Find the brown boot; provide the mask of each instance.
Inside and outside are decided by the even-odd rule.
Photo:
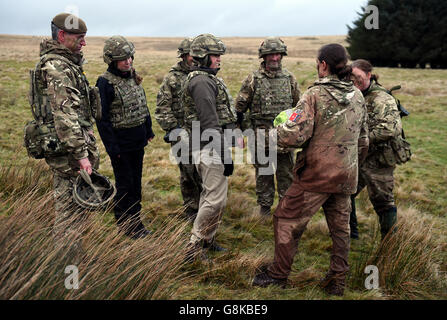
[[[324,278],[320,281],[319,286],[324,289],[325,292],[330,295],[343,296],[344,292],[345,284],[345,274],[341,274],[339,273],[337,274],[331,271],[329,271]]]

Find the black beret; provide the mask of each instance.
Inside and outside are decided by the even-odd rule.
[[[68,13],[60,13],[53,18],[52,23],[60,29],[65,31],[69,33],[79,34],[88,32],[87,31],[87,27],[84,21],[80,18],[72,14]]]

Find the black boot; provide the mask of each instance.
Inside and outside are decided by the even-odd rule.
[[[379,213],[378,212],[379,217],[380,227],[382,239],[384,239],[387,234],[391,231],[393,234],[396,230],[396,229],[395,225],[397,221],[397,208],[395,207],[391,207],[390,209],[384,210]]]
[[[215,240],[215,238],[213,238],[210,242],[206,241],[203,242],[203,248],[207,249],[211,251],[220,252],[225,252],[229,250],[219,245]]]
[[[184,261],[186,263],[192,263],[198,260],[199,260],[203,262],[209,261],[205,251],[202,247],[203,247],[202,241],[197,241],[199,242],[192,243],[192,242],[188,243]]]
[[[350,223],[349,221],[350,227],[350,237],[353,239],[359,239],[358,230],[358,226],[356,214],[355,195],[352,195],[351,198],[351,203],[352,209],[350,215]]]
[[[117,224],[120,232],[124,233],[128,237],[135,240],[140,239],[152,234],[152,232],[146,229],[140,219],[139,214],[132,216],[126,215],[122,215],[117,218]]]
[[[271,212],[271,207],[269,206],[260,206],[259,210],[259,214],[262,216],[270,216]]]

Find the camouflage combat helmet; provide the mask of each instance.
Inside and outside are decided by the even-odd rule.
[[[261,44],[258,50],[259,55],[259,59],[266,55],[274,53],[280,53],[283,55],[287,55],[287,47],[281,39],[277,37],[267,37]]]
[[[178,53],[177,57],[179,58],[183,56],[182,55],[190,53],[190,48],[192,40],[192,38],[185,38],[184,41],[183,39],[179,45],[177,53]]]
[[[112,200],[116,193],[116,189],[115,187],[108,178],[98,173],[97,171],[93,170],[90,176],[85,170],[81,170],[80,174],[75,181],[73,191],[73,200],[81,207],[87,209],[95,209],[105,205]]]
[[[195,58],[204,58],[210,54],[221,55],[225,54],[226,48],[223,42],[212,34],[203,34],[196,36],[193,40],[191,44],[190,54]]]
[[[122,36],[113,36],[106,40],[103,51],[103,56],[104,62],[110,65],[114,61],[124,60],[128,58],[133,56],[135,52],[135,48],[134,44]]]

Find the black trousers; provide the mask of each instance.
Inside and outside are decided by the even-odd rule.
[[[122,152],[119,157],[111,157],[111,163],[113,168],[116,184],[117,192],[115,198],[115,203],[114,212],[118,225],[131,223],[131,228],[133,232],[138,231],[143,227],[139,214],[141,210],[141,190],[142,170],[144,153],[144,149],[139,149],[141,150],[126,152]]]

